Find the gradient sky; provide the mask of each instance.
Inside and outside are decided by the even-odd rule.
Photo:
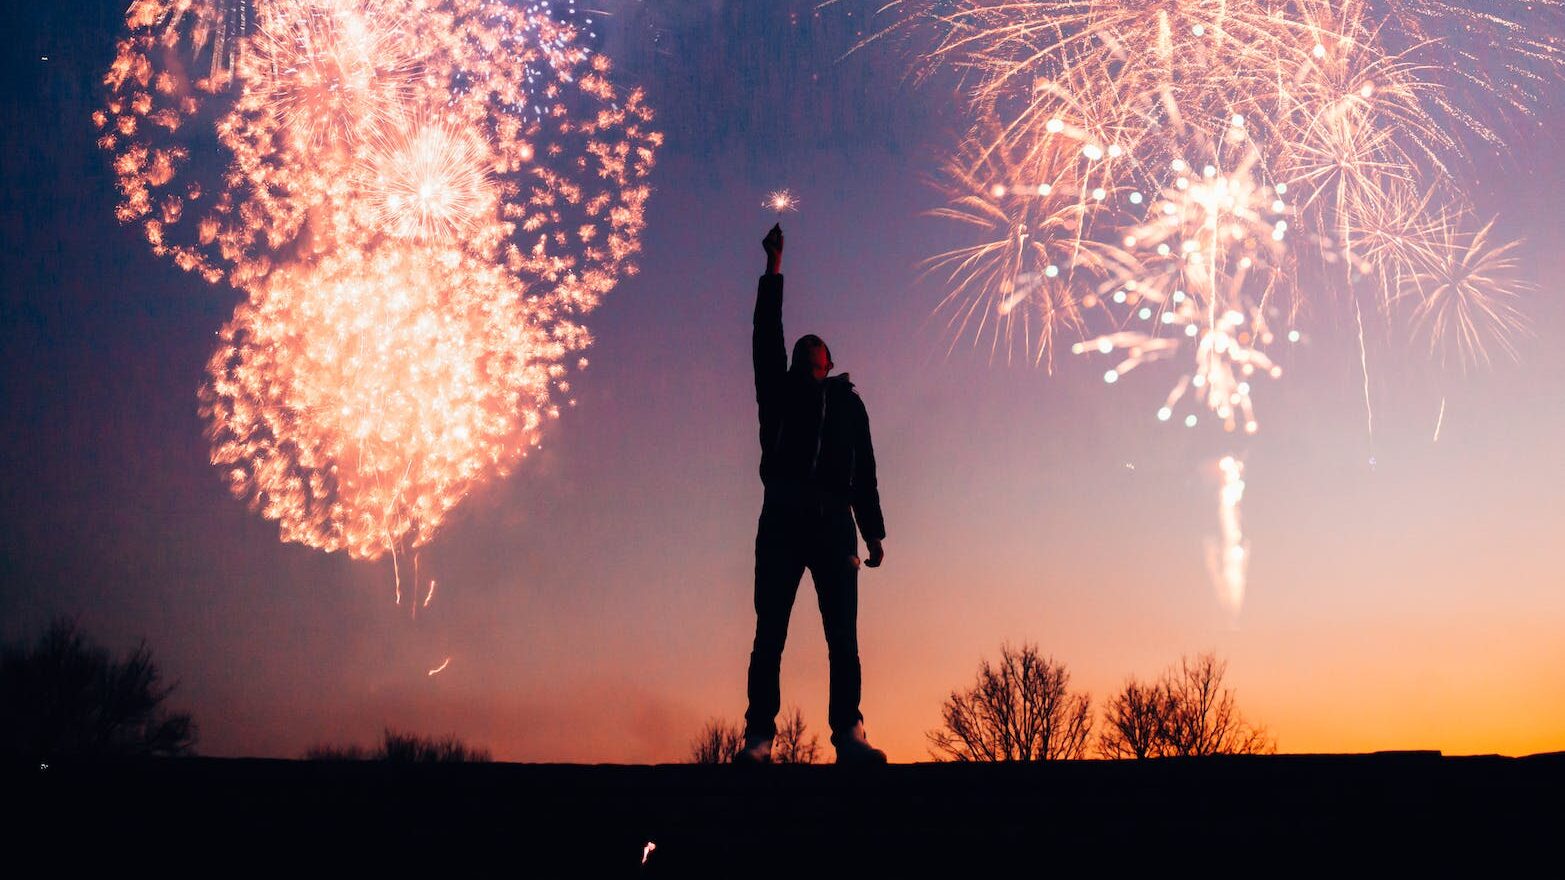
[[[1367,433],[1351,315],[1324,303],[1303,319],[1304,342],[1281,354],[1287,375],[1256,389],[1262,432],[1248,441],[1153,419],[1173,375],[1151,368],[1106,387],[1100,361],[1064,359],[1051,374],[950,343],[932,312],[945,290],[915,264],[960,239],[923,213],[939,200],[926,181],[963,128],[950,88],[908,81],[909,59],[893,46],[842,57],[862,23],[862,3],[815,10],[812,0],[612,0],[596,26],[621,84],[642,84],[668,138],[655,172],[640,274],[624,281],[586,321],[596,338],[569,409],[520,472],[469,497],[422,559],[442,592],[416,621],[392,603],[392,567],[279,543],[276,526],[246,511],[210,465],[195,394],[217,331],[241,297],[172,268],[113,218],[114,182],[90,124],[125,0],[6,5],[0,42],[0,638],[28,639],[59,613],[115,649],[145,637],[200,727],[203,754],[296,756],[316,742],[372,741],[384,726],[462,737],[509,761],[679,761],[707,718],[740,718],[749,645],[754,528],[761,498],[747,337],[770,188],[792,187],[802,209],[786,218],[787,334],[819,333],[862,392],[873,423],[888,532],[886,566],[861,576],[860,630],[868,733],[895,760],[921,760],[944,697],[1005,643],[1033,642],[1069,666],[1075,684],[1102,700],[1128,676],[1152,677],[1187,653],[1218,651],[1246,716],[1269,727],[1286,753],[1425,748],[1515,754],[1565,749],[1565,367],[1561,198],[1557,105],[1509,159],[1481,156],[1473,196],[1509,233],[1527,235],[1526,270],[1539,284],[1519,360],[1466,376],[1442,371],[1400,336],[1371,348],[1374,442]],[[1247,459],[1244,523],[1253,553],[1246,603],[1236,619],[1223,610],[1206,572],[1204,542],[1217,531],[1213,460],[1232,451]],[[825,740],[826,651],[809,585],[802,587],[783,669],[783,696]],[[1439,442],[1430,440],[1443,395],[1447,404]]]

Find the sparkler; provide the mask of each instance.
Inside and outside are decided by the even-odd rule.
[[[770,192],[763,203],[763,207],[775,211],[779,219],[785,213],[797,211],[798,201],[789,189],[780,189]]]
[[[950,293],[939,305],[954,336],[1051,366],[1057,333],[1077,335],[1073,353],[1119,358],[1102,376],[1110,385],[1143,364],[1181,360],[1187,364],[1156,416],[1172,421],[1182,401],[1196,401],[1228,431],[1258,431],[1251,381],[1283,373],[1268,352],[1279,334],[1296,341],[1302,318],[1351,302],[1371,436],[1369,323],[1407,324],[1445,364],[1482,365],[1494,351],[1515,357],[1514,337],[1523,328],[1517,242],[1499,239],[1492,223],[1476,227],[1462,182],[1474,148],[1503,149],[1508,129],[1531,120],[1565,69],[1565,1],[1456,3],[1434,0],[1101,0],[895,0],[881,8],[894,22],[860,46],[895,32],[928,36],[921,60],[927,72],[946,68],[962,78],[974,125],[937,181],[946,204],[932,213],[961,225],[973,241],[934,256],[925,265],[944,274]],[[1244,573],[1227,562],[1238,540],[1237,496],[1224,504],[1225,562],[1213,570],[1237,604]],[[1238,460],[1224,459],[1225,492],[1243,493]],[[1179,421],[1194,428],[1201,416],[1191,411]]]
[[[517,468],[570,393],[568,366],[591,339],[579,321],[636,265],[650,170],[660,141],[641,93],[612,85],[610,61],[577,43],[578,30],[541,4],[523,8],[477,0],[137,0],[127,13],[128,31],[107,74],[108,102],[94,117],[121,190],[120,219],[140,224],[154,252],[214,283],[225,280],[247,296],[220,334],[201,395],[213,456],[235,495],[279,526],[281,539],[371,560],[426,545],[465,496]],[[210,125],[221,155],[196,155],[191,130]]]

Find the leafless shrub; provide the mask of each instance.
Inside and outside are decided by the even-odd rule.
[[[982,660],[976,682],[971,688],[952,692],[942,709],[943,726],[926,734],[934,757],[941,760],[970,761],[1029,761],[1082,758],[1092,725],[1090,699],[1086,694],[1069,692],[1069,672],[1065,665],[1039,655],[1037,646],[1025,645],[1017,650],[1004,645],[998,666]]]

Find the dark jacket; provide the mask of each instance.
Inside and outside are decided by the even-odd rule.
[[[753,328],[753,357],[762,451],[760,471],[769,502],[789,504],[850,505],[865,540],[881,540],[886,536],[878,493],[875,462],[866,408],[845,374],[830,377],[823,383],[816,383],[807,372],[789,372],[782,323],[783,276],[763,275],[759,281]]]

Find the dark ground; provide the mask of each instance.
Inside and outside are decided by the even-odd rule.
[[[1370,872],[1562,877],[1565,863],[1565,753],[1515,758],[1398,753],[1007,765],[916,764],[867,769],[779,766],[757,770],[727,766],[438,765],[197,758],[5,768],[0,783],[9,818],[0,825],[6,876],[80,875],[85,868],[143,876],[149,869],[177,876],[319,875],[556,876],[990,875],[1047,876],[1080,864],[1092,875],[1354,875]],[[46,870],[10,871],[32,863],[41,854]],[[657,844],[644,867],[640,861],[647,841]]]

